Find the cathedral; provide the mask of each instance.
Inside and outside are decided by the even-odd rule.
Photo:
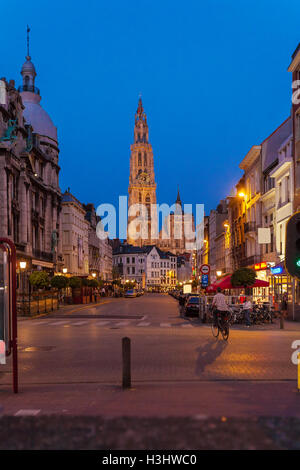
[[[152,146],[149,142],[149,131],[146,114],[144,110],[141,97],[139,98],[138,107],[135,115],[134,138],[134,142],[131,146],[130,167],[129,185],[127,242],[131,245],[140,247],[148,245],[155,245],[163,251],[177,254],[181,254],[192,251],[191,246],[192,238],[186,239],[186,227],[190,227],[194,231],[194,219],[192,214],[185,214],[183,208],[178,188],[177,198],[171,209],[170,213],[165,217],[161,231],[158,233],[159,219],[156,203],[156,186],[154,168],[154,162]]]
[[[155,234],[157,231],[157,214],[151,209],[152,205],[156,205],[156,187],[154,169],[153,153],[151,144],[149,142],[149,132],[146,115],[144,111],[141,98],[140,97],[135,117],[134,136],[134,142],[131,146],[130,167],[129,186],[128,191],[129,195],[128,204],[128,243],[137,246],[141,246],[155,244],[156,239]],[[147,214],[142,214],[142,208],[141,203],[146,210]],[[146,220],[145,224],[142,220]]]

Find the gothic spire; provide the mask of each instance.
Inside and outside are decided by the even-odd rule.
[[[140,95],[138,104],[137,113],[140,118],[142,117],[144,113],[144,109],[143,108],[141,95]]]
[[[176,202],[176,204],[180,204],[178,205],[182,206],[181,197],[180,199],[179,185],[178,186],[178,192]]]

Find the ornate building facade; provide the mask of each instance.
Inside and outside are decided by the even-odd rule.
[[[60,231],[61,194],[59,186],[59,171],[58,158],[59,152],[57,134],[57,130],[48,114],[40,105],[41,98],[39,89],[35,85],[36,71],[28,52],[26,60],[21,70],[23,84],[16,90],[14,81],[7,82],[5,78],[1,79],[0,134],[0,236],[10,238],[15,242],[17,250],[18,266],[20,261],[26,261],[27,270],[36,269],[47,269],[51,271],[58,271],[62,266]]]
[[[94,275],[99,279],[107,281],[112,279],[112,247],[109,242],[108,238],[100,239],[97,234],[97,226],[102,225],[100,217],[96,213],[95,206],[91,203],[84,205],[83,206],[86,212],[85,218],[89,223],[88,235],[89,263],[89,272]]]
[[[128,206],[128,243],[136,246],[140,246],[155,243],[155,237],[152,238],[151,231],[157,232],[157,215],[155,211],[150,212],[152,205],[156,205],[156,187],[154,169],[153,151],[149,139],[149,132],[146,114],[144,111],[141,98],[140,97],[135,117],[134,138],[134,142],[131,146],[130,167],[129,186],[128,191],[129,195]],[[145,215],[140,207],[134,206],[138,204],[143,204],[146,209]],[[142,229],[143,225],[146,229],[143,233]],[[146,220],[144,224],[141,219]]]
[[[176,254],[181,254],[191,252],[194,250],[195,236],[195,226],[193,214],[184,212],[180,196],[179,189],[178,190],[177,198],[174,205],[174,209],[165,217],[163,226],[159,234],[159,238],[157,245],[162,251],[170,251]]]

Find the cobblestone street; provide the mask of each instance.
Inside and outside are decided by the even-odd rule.
[[[52,315],[19,321],[20,394],[16,396],[11,393],[11,377],[9,364],[1,375],[0,400],[4,414],[46,414],[50,413],[77,414],[161,416],[178,415],[232,416],[281,415],[300,415],[298,403],[300,398],[297,391],[297,367],[291,362],[292,342],[300,338],[299,326],[295,323],[286,323],[284,330],[280,330],[278,323],[259,330],[246,329],[242,326],[231,330],[228,343],[212,337],[210,326],[180,317],[177,302],[169,296],[160,294],[150,294],[136,299],[108,299],[103,304],[90,308],[68,309]],[[132,390],[122,392],[121,385],[122,370],[121,341],[124,336],[130,337],[132,342]]]

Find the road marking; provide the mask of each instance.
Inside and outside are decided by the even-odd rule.
[[[142,322],[138,324],[135,326],[140,327],[149,326],[151,324],[146,322]]]
[[[47,320],[42,321],[38,320],[36,321],[32,324],[37,325],[38,325],[50,323],[50,322],[51,321]]]
[[[186,323],[184,324],[182,324],[181,327],[188,327],[193,328],[193,325],[189,323],[188,324]]]
[[[80,322],[72,323],[73,326],[79,326],[87,323],[87,321],[82,321]]]
[[[171,327],[171,324],[169,323],[160,323],[160,327]]]
[[[14,416],[35,416],[42,410],[38,409],[21,409],[17,412],[16,412]]]
[[[119,327],[126,326],[130,324],[130,322],[129,321],[125,322],[127,321],[123,322],[121,322],[116,324],[115,326]]]
[[[108,321],[101,321],[94,324],[98,326],[103,326],[108,324],[110,322]]]
[[[50,323],[51,326],[56,326],[68,323],[65,321],[57,321],[59,322]]]

